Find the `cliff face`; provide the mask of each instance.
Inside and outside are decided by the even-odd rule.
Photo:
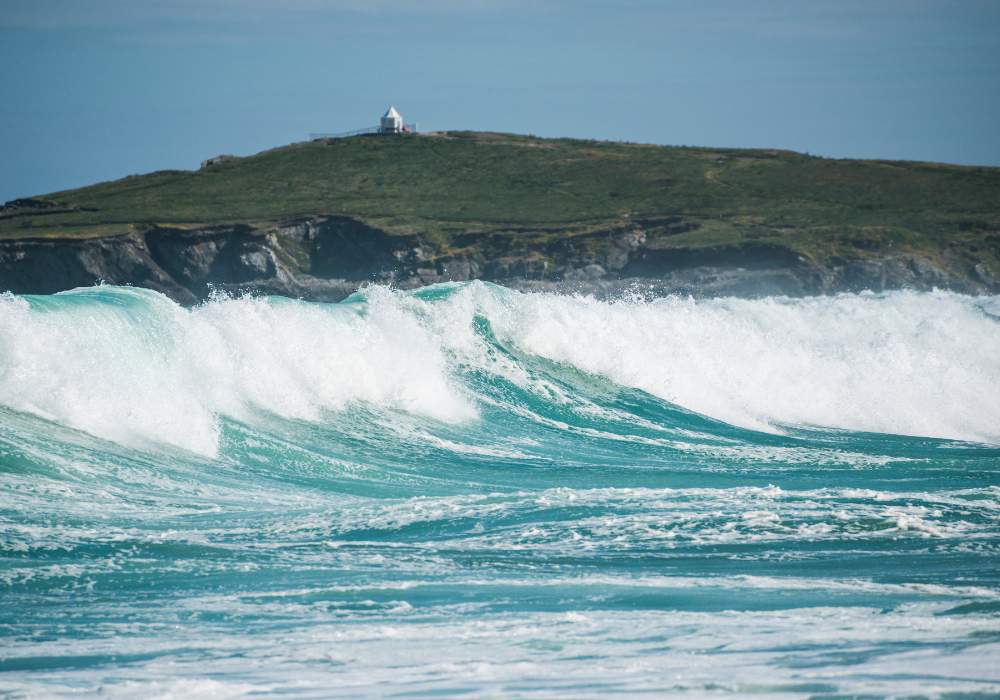
[[[638,221],[602,230],[532,230],[459,234],[444,242],[432,235],[394,235],[348,216],[314,216],[261,227],[246,224],[220,225],[189,229],[162,226],[115,236],[84,239],[34,238],[0,240],[0,286],[16,293],[48,293],[101,282],[141,286],[159,290],[181,303],[192,304],[207,297],[214,289],[235,294],[249,290],[322,301],[339,301],[367,282],[387,283],[405,289],[439,282],[483,279],[516,288],[614,295],[632,287],[651,294],[679,293],[700,296],[812,295],[843,291],[944,288],[969,293],[1000,293],[1000,283],[986,266],[947,266],[910,252],[816,261],[785,247],[765,242],[746,241],[735,244],[676,249],[664,244],[670,236],[695,230],[698,224],[675,217],[652,221]]]

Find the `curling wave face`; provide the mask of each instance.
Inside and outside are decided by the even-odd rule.
[[[997,559],[1000,534],[1000,298],[903,292],[802,299],[596,299],[517,292],[479,282],[436,286],[408,293],[373,286],[336,305],[273,298],[219,298],[188,310],[149,290],[100,286],[46,297],[0,296],[0,570],[1,681],[15,692],[141,694],[293,692],[297,695],[463,693],[470,696],[577,696],[645,692],[782,696],[848,693],[898,694],[1000,691],[1000,613]]]

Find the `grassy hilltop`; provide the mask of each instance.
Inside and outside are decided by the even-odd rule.
[[[820,265],[830,260],[912,252],[952,268],[974,266],[1000,276],[1000,168],[966,167],[930,163],[825,159],[787,151],[669,147],[471,132],[450,132],[415,136],[350,138],[299,143],[189,171],[163,171],[37,197],[32,204],[0,211],[0,239],[107,237],[155,227],[193,228],[242,222],[257,227],[314,215],[349,216],[392,235],[418,234],[446,249],[458,234],[476,233],[566,235],[625,226],[645,226],[650,245],[661,250],[691,250],[756,242],[787,249]]]

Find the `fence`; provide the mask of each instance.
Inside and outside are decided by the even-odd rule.
[[[384,134],[379,127],[370,127],[366,128],[347,132],[333,133],[309,133],[309,140],[347,138],[355,136],[374,134]],[[403,133],[417,133],[417,123],[403,124]]]

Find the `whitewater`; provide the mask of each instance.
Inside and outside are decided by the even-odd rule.
[[[235,697],[280,694],[302,697],[776,697],[1000,697],[1000,298],[904,291],[792,299],[595,298],[518,291],[474,281],[403,292],[372,284],[337,305],[261,296],[217,297],[188,309],[151,290],[100,285],[47,296],[0,296],[0,696]]]

